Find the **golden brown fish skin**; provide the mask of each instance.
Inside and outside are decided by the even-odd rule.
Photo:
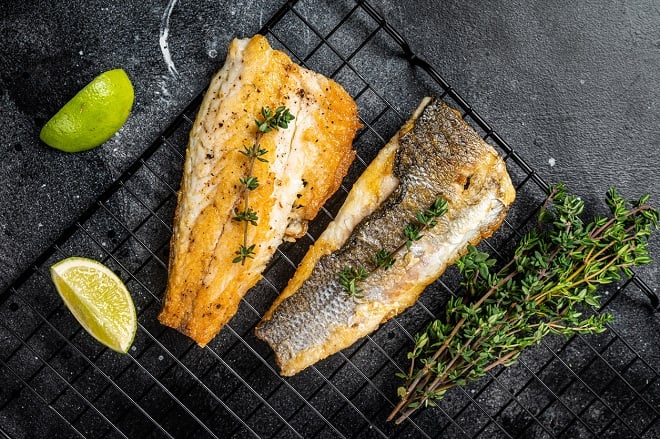
[[[438,100],[426,99],[416,113],[417,121],[409,121],[379,155],[355,184],[339,214],[306,255],[293,278],[256,328],[256,335],[271,345],[282,374],[290,376],[321,359],[350,345],[414,303],[425,287],[432,282],[472,244],[492,234],[503,221],[507,208],[513,201],[515,193],[503,161],[491,147],[461,118],[459,113]],[[415,216],[416,211],[429,207],[439,195],[448,201],[448,211],[433,229],[425,231],[421,240],[417,242],[387,270],[375,270],[360,286],[366,294],[363,301],[355,301],[344,294],[337,275],[343,268],[360,266],[373,269],[371,258],[379,249],[394,250],[405,241],[402,231]],[[365,196],[371,207],[361,210],[356,206]],[[385,191],[378,189],[378,181],[391,188]],[[373,175],[376,171],[384,173],[380,180]]]
[[[227,60],[211,82],[191,130],[180,190],[178,194],[170,252],[168,284],[159,321],[187,335],[203,346],[211,340],[237,311],[241,298],[261,277],[261,273],[281,242],[302,236],[324,202],[337,190],[355,155],[351,143],[360,126],[355,102],[338,83],[297,65],[284,53],[271,48],[262,35],[250,39],[234,40],[229,46]],[[263,107],[275,108],[282,105],[287,106],[296,117],[287,129],[278,130],[262,135],[259,144],[269,152],[264,156],[268,163],[257,162],[252,173],[259,180],[259,187],[250,193],[250,207],[258,213],[258,225],[248,227],[248,243],[256,244],[254,259],[247,259],[244,265],[233,263],[234,253],[243,242],[243,224],[233,221],[234,211],[243,201],[242,189],[238,181],[246,172],[249,160],[240,153],[244,146],[253,144],[256,136],[255,120]]]

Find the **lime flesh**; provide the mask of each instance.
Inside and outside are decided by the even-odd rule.
[[[125,123],[131,111],[134,100],[134,89],[128,76],[123,69],[115,69],[104,72],[95,78],[81,90],[68,102],[45,124],[40,133],[40,137],[43,142],[54,148],[67,152],[78,152],[87,150],[100,145],[112,137]]]
[[[50,269],[52,281],[65,304],[84,329],[100,342],[111,349],[121,353],[126,353],[130,347],[134,339],[137,327],[137,318],[134,304],[129,292],[119,277],[106,266],[94,260],[78,257],[70,257],[52,265]]]

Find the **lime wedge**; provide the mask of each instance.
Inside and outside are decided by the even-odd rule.
[[[68,102],[45,124],[40,133],[41,140],[52,147],[67,152],[77,152],[87,150],[98,146],[108,140],[121,128],[128,118],[134,102],[134,90],[131,82],[124,69],[115,69],[104,72],[95,78],[81,90]]]
[[[136,311],[130,294],[120,278],[106,266],[94,260],[78,257],[70,257],[54,264],[50,269],[52,281],[65,304],[86,331],[104,345],[120,353],[126,353],[132,344],[137,328],[137,322]]]

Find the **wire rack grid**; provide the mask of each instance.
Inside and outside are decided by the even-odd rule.
[[[464,117],[504,156],[519,196],[501,230],[483,245],[498,258],[509,251],[543,201],[548,185],[430,65],[414,54],[407,42],[367,1],[328,3],[304,0],[287,2],[262,29],[273,45],[289,53],[297,62],[340,81],[357,101],[363,126],[355,142],[358,157],[338,194],[330,199],[304,239],[281,246],[259,284],[244,298],[238,314],[208,347],[202,349],[181,335],[160,325],[156,319],[167,276],[167,258],[173,213],[189,129],[202,96],[198,97],[117,181],[0,297],[0,339],[4,348],[0,358],[0,435],[7,437],[64,436],[101,437],[381,437],[523,437],[660,437],[660,372],[651,359],[642,357],[637,342],[626,335],[625,327],[636,322],[615,323],[602,335],[561,339],[550,337],[524,354],[516,366],[494,369],[486,378],[450,392],[437,407],[422,411],[398,426],[384,421],[396,402],[397,373],[404,369],[413,334],[440,311],[447,299],[458,291],[457,275],[451,271],[430,287],[417,304],[358,343],[290,379],[279,377],[270,350],[252,334],[253,327],[286,283],[308,246],[334,216],[354,180],[425,94],[437,94],[463,112]],[[138,334],[129,354],[122,356],[101,347],[79,327],[62,304],[50,283],[47,267],[70,254],[96,258],[117,271],[132,293],[139,315]],[[658,306],[657,296],[638,275],[609,292],[599,311],[617,312],[619,306],[631,306],[627,297],[647,294],[654,309]]]

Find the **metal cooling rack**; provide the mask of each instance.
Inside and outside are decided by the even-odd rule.
[[[201,97],[197,98],[145,152],[9,289],[0,294],[0,436],[13,437],[246,437],[524,437],[659,437],[660,373],[656,365],[639,354],[639,341],[625,330],[638,324],[634,321],[616,322],[602,335],[564,339],[550,337],[524,354],[517,366],[495,369],[488,377],[450,392],[438,407],[421,412],[399,426],[384,421],[396,402],[396,372],[403,369],[413,334],[427,322],[457,290],[456,275],[450,271],[426,291],[419,303],[352,347],[287,380],[278,375],[270,350],[253,336],[252,328],[288,279],[305,250],[336,213],[351,183],[405,119],[424,94],[437,94],[463,112],[465,118],[504,155],[519,196],[501,230],[485,244],[495,256],[508,251],[542,202],[548,184],[424,61],[415,55],[401,35],[366,1],[339,6],[312,0],[287,2],[261,30],[275,46],[287,51],[296,61],[340,81],[356,99],[364,127],[355,143],[359,155],[341,191],[330,200],[304,239],[281,247],[267,270],[263,281],[249,292],[232,322],[204,350],[179,334],[160,325],[156,319],[167,276],[166,265],[173,210],[188,133]],[[132,292],[140,316],[136,341],[126,357],[102,348],[83,331],[62,304],[49,282],[48,267],[55,261],[74,254],[98,259],[117,271]],[[643,280],[636,276],[606,293],[602,308],[616,314],[622,306],[645,307],[628,297],[649,296],[653,309],[658,307],[658,298]],[[382,87],[382,77],[373,79],[373,70],[385,70],[390,82]],[[282,32],[294,25],[300,32]]]

